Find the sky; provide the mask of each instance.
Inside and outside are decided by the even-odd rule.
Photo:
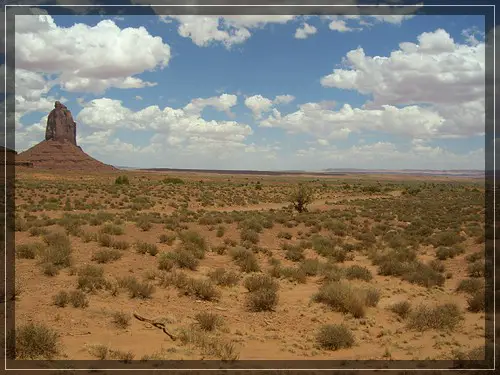
[[[30,15],[16,16],[15,33],[16,151],[23,151],[44,139],[47,116],[58,99],[70,109],[77,124],[77,142],[84,151],[103,162],[119,166],[211,169],[318,170],[329,168],[395,169],[484,169],[485,123],[485,26],[483,16],[432,15],[364,16],[359,15],[329,16],[257,15],[203,16],[153,14],[149,15],[48,15],[45,11],[33,9]]]

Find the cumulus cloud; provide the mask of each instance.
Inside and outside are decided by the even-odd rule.
[[[146,82],[134,76],[143,72],[166,67],[170,59],[170,47],[159,37],[153,37],[144,27],[120,29],[112,20],[104,20],[93,26],[77,23],[70,27],[58,27],[52,17],[46,14],[37,15],[17,15],[15,30],[16,43],[15,47],[16,67],[27,71],[57,74],[57,83],[67,91],[101,93],[111,87],[122,88],[139,88],[152,86],[156,83]]]
[[[260,119],[264,113],[270,112],[273,108],[274,105],[287,104],[291,103],[296,98],[291,95],[277,95],[274,100],[264,97],[260,95],[254,95],[246,98],[244,102],[247,108],[248,108],[252,111],[253,115],[256,119]]]
[[[157,106],[151,106],[135,111],[125,107],[121,101],[107,98],[95,99],[88,103],[77,116],[77,121],[83,125],[98,131],[106,131],[124,128],[136,131],[153,131],[167,136],[179,142],[194,140],[199,137],[205,141],[234,142],[241,142],[253,132],[250,126],[232,121],[208,121],[200,117],[201,109],[208,104],[220,110],[226,110],[235,104],[233,96],[224,94],[217,98],[195,99],[183,108],[176,109],[168,107],[161,109]]]
[[[305,39],[312,35],[316,34],[317,32],[317,28],[307,23],[302,23],[301,27],[297,28],[294,36],[297,39]]]
[[[420,130],[428,136],[441,136],[456,137],[476,135],[484,133],[485,53],[485,44],[481,43],[472,45],[456,43],[444,29],[438,29],[433,32],[425,32],[418,36],[418,44],[409,42],[401,43],[398,50],[394,51],[387,57],[376,56],[372,57],[367,56],[361,47],[348,52],[343,62],[346,68],[334,69],[333,73],[322,77],[321,84],[325,87],[353,90],[363,94],[372,96],[372,100],[365,104],[364,110],[379,108],[389,105],[417,105],[421,107],[410,107],[412,113],[425,113],[425,118],[429,120],[428,125]],[[392,113],[410,110],[404,108],[400,110],[390,109]],[[414,130],[406,131],[410,135]]]
[[[290,15],[228,15],[224,16],[214,15],[163,15],[159,18],[165,22],[170,22],[172,19],[178,21],[178,32],[180,36],[191,39],[197,46],[206,47],[215,43],[221,43],[228,49],[235,45],[243,43],[251,37],[251,31],[265,27],[268,24],[284,24],[296,18],[298,16]]]

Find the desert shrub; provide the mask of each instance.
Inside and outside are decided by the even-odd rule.
[[[409,301],[401,301],[390,306],[390,310],[396,314],[400,317],[404,319],[407,318],[411,310],[411,305]]]
[[[306,283],[306,279],[307,275],[305,273],[301,268],[287,267],[281,267],[283,268],[279,268],[279,272],[280,276],[291,281],[295,281],[301,283]]]
[[[250,250],[246,249],[242,247],[236,247],[230,250],[230,254],[234,261],[240,268],[242,272],[250,273],[251,272],[258,272],[260,269],[257,259],[254,253]]]
[[[144,283],[139,282],[136,278],[132,277],[128,277],[118,280],[119,286],[124,288],[128,290],[130,298],[135,298],[146,299],[150,299],[155,289],[154,285],[147,282],[142,282]]]
[[[304,253],[304,251],[300,246],[296,245],[290,245],[286,244],[282,246],[285,251],[285,258],[292,261],[296,262],[300,262],[301,261],[305,258]]]
[[[479,260],[472,263],[471,262],[468,266],[468,273],[470,277],[476,277],[474,278],[484,277],[485,273],[485,264],[484,260]]]
[[[214,331],[217,327],[221,325],[223,321],[222,319],[223,318],[218,315],[213,313],[207,312],[202,312],[195,315],[195,319],[202,330],[207,331]]]
[[[445,267],[443,263],[440,261],[435,259],[428,262],[428,266],[433,270],[439,273],[443,273],[445,271]]]
[[[153,256],[154,256],[159,252],[158,247],[154,244],[139,241],[135,243],[135,245],[136,251],[141,254],[145,254],[148,253]]]
[[[242,242],[248,242],[253,244],[257,244],[259,241],[259,233],[251,229],[248,229],[246,228],[242,230],[240,234],[240,238]]]
[[[69,302],[69,294],[65,291],[61,291],[55,295],[53,299],[54,301],[54,305],[55,305],[59,307],[65,307]]]
[[[119,250],[115,249],[101,249],[93,254],[91,260],[101,264],[103,263],[107,263],[118,260],[122,257],[122,253]]]
[[[174,234],[162,234],[159,236],[159,240],[161,244],[162,243],[169,245],[169,246],[172,245],[176,238],[176,235]]]
[[[345,276],[348,280],[357,279],[366,281],[370,281],[373,277],[370,271],[365,267],[357,265],[353,265],[343,270]]]
[[[131,319],[130,315],[126,313],[121,311],[117,311],[112,314],[112,321],[115,326],[119,328],[123,329],[127,328],[130,324]]]
[[[47,228],[39,227],[33,227],[29,229],[29,232],[31,236],[41,236],[46,235],[49,233]]]
[[[336,244],[333,240],[334,239],[324,237],[317,235],[315,235],[312,239],[312,248],[320,255],[325,257],[329,257],[331,255],[334,248]]]
[[[299,184],[298,188],[291,194],[290,199],[294,209],[300,213],[307,212],[307,206],[312,202],[314,198],[312,189],[302,184]]]
[[[191,230],[187,230],[180,233],[179,237],[185,249],[190,251],[199,259],[203,259],[206,251],[207,251],[208,247],[206,240],[197,232]]]
[[[159,254],[158,261],[158,267],[160,270],[169,271],[173,268],[176,262],[174,258],[167,253],[163,252]]]
[[[445,281],[445,276],[426,265],[422,263],[418,262],[410,263],[402,277],[405,280],[411,283],[427,287],[429,288],[435,286],[442,286]]]
[[[225,227],[223,226],[219,226],[217,229],[216,234],[217,238],[218,236],[219,238],[224,236],[225,232]]]
[[[365,309],[365,296],[358,290],[354,288],[349,284],[342,282],[330,282],[330,283],[323,285],[313,297],[313,301],[326,304],[331,308],[336,311],[344,313],[351,313],[356,318],[364,317],[366,312]]]
[[[434,306],[428,306],[422,305],[413,310],[409,315],[409,321],[408,326],[419,331],[424,331],[429,329],[448,330],[452,330],[460,323],[463,318],[462,313],[457,305],[453,303],[445,303],[445,304]]]
[[[319,270],[322,277],[323,284],[324,283],[326,283],[336,281],[340,281],[344,274],[341,268],[335,264],[330,262],[328,262],[321,265]]]
[[[484,279],[476,278],[468,278],[470,279],[465,279],[461,280],[456,290],[458,292],[464,292],[472,294],[481,290],[483,290],[484,286]]]
[[[28,359],[32,360],[41,358],[50,360],[58,354],[59,350],[59,340],[58,333],[44,324],[31,322],[19,327],[15,331],[16,335],[15,340],[16,341],[15,350],[16,358],[21,359]]]
[[[97,236],[97,240],[100,246],[105,247],[111,247],[113,242],[113,238],[109,234],[103,233],[99,233]]]
[[[115,179],[115,185],[129,185],[129,180],[128,176],[124,175],[120,176]]]
[[[190,278],[192,279],[188,279],[187,284],[182,290],[186,296],[187,295],[194,296],[202,300],[211,301],[220,299],[220,293],[214,284],[210,280],[206,279],[194,279]]]
[[[304,260],[303,260],[299,267],[302,269],[307,276],[315,276],[317,275],[319,271],[321,266],[321,262],[317,259],[306,259]]]
[[[29,244],[25,244],[19,245],[16,248],[16,256],[20,259],[35,259],[37,255],[41,252],[43,248],[43,244],[39,243],[33,243]]]
[[[476,291],[468,297],[467,302],[468,306],[468,310],[472,312],[484,312],[485,310],[485,291],[483,290],[479,290],[477,291]]]
[[[355,341],[354,337],[350,329],[344,325],[333,324],[329,325],[323,325],[320,329],[316,336],[316,340],[319,346],[324,349],[329,350],[336,350],[344,348],[349,348],[353,346]]]
[[[130,246],[130,245],[127,241],[123,240],[119,240],[113,239],[112,244],[111,243],[112,248],[119,250],[127,250]]]
[[[372,307],[376,307],[380,299],[380,291],[372,287],[370,287],[363,290],[365,299],[365,302],[366,306]]]
[[[153,225],[148,217],[140,217],[136,222],[136,226],[144,232],[150,231],[153,226]]]
[[[199,261],[193,253],[187,250],[182,246],[173,251],[175,252],[167,253],[163,256],[168,259],[172,259],[179,268],[183,268],[192,270],[196,270],[198,266]]]
[[[104,278],[104,270],[101,266],[87,265],[79,269],[78,271],[77,288],[87,292],[91,292],[107,288],[109,285],[108,281]]]
[[[44,238],[46,245],[41,253],[41,263],[49,263],[59,268],[63,268],[71,266],[72,261],[72,251],[70,242],[69,237],[62,233],[57,232],[46,235]]]
[[[222,286],[232,286],[237,284],[239,280],[239,278],[238,274],[232,271],[228,271],[223,268],[216,268],[215,270],[211,271],[208,275],[211,280],[217,285]]]
[[[259,273],[255,273],[245,278],[243,285],[249,292],[253,292],[264,289],[267,290],[278,290],[279,286],[277,282],[268,275]]]
[[[42,266],[42,271],[44,275],[49,276],[56,276],[59,272],[59,267],[58,267],[51,263],[43,263]]]
[[[273,311],[277,304],[278,304],[279,298],[277,290],[271,289],[259,289],[247,295],[247,305],[250,311],[258,312],[263,311]]]
[[[436,249],[436,255],[437,259],[441,260],[452,259],[459,255],[463,252],[463,248],[456,246],[452,247],[442,246],[441,246]]]
[[[80,290],[74,290],[76,291],[71,291],[68,296],[69,301],[72,305],[73,307],[78,308],[84,308],[88,307],[89,303],[85,294]]]
[[[105,224],[100,230],[100,234],[101,233],[112,235],[120,235],[124,234],[124,229],[121,227],[117,225],[111,224],[107,223],[109,224]]]
[[[484,253],[481,251],[477,252],[475,252],[467,255],[465,259],[466,259],[467,262],[472,263],[473,263],[484,258]]]
[[[455,232],[449,231],[444,231],[446,232],[442,232],[438,233],[433,237],[432,242],[435,247],[442,246],[452,246],[458,243],[463,241],[463,238]]]

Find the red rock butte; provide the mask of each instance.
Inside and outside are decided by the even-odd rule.
[[[93,158],[87,154],[77,145],[76,138],[76,124],[73,119],[71,112],[62,104],[56,100],[55,107],[50,113],[48,117],[45,138],[43,141],[16,156],[16,165],[28,165],[34,168],[41,169],[53,169],[83,171],[91,171],[100,172],[118,170],[114,167],[103,163]]]

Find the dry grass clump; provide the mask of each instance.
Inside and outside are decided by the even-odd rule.
[[[331,324],[329,325],[323,325],[320,329],[316,336],[316,340],[318,344],[322,349],[331,350],[336,350],[344,348],[349,348],[353,346],[355,342],[354,336],[350,329],[346,326],[342,324]]]
[[[100,266],[86,265],[78,270],[77,288],[82,290],[86,292],[93,292],[99,290],[105,289],[109,287],[109,282],[105,279],[104,274],[104,269]]]
[[[215,301],[219,299],[221,294],[212,281],[208,279],[200,279],[188,278],[186,284],[181,289],[184,295],[193,296],[202,300],[209,301]]]
[[[139,241],[135,243],[135,245],[136,251],[140,254],[144,254],[148,253],[152,256],[154,256],[159,252],[158,247],[154,244],[149,243],[140,241]]]
[[[122,252],[116,249],[111,249],[105,248],[107,249],[101,249],[94,253],[91,259],[91,260],[96,262],[100,264],[108,263],[119,260],[122,256]]]
[[[159,242],[165,244],[169,245],[169,246],[173,244],[177,236],[175,235],[177,234],[164,234],[166,233],[159,235]]]
[[[299,266],[304,272],[307,276],[315,276],[319,273],[321,265],[321,263],[318,259],[314,258],[316,259],[304,259]]]
[[[72,264],[72,250],[70,240],[68,236],[63,233],[55,232],[51,233],[44,237],[44,241],[46,245],[41,250],[41,265],[49,264],[59,269],[63,268],[68,267]]]
[[[244,279],[244,287],[250,292],[247,296],[247,307],[252,311],[258,312],[261,311],[273,311],[279,300],[278,294],[279,284],[268,275],[262,274],[253,274]]]
[[[117,327],[123,329],[127,328],[130,324],[131,318],[130,314],[126,313],[122,311],[117,311],[112,314],[112,323]]]
[[[58,333],[44,324],[31,322],[16,328],[15,333],[15,354],[17,359],[27,359],[31,360],[40,359],[53,359],[59,352],[59,346],[60,346]]]
[[[215,329],[223,324],[223,321],[222,317],[216,314],[209,312],[202,312],[195,315],[195,319],[201,329],[205,331],[214,331]]]
[[[365,316],[366,312],[366,296],[358,289],[345,282],[330,282],[330,283],[323,285],[318,292],[313,297],[313,301],[326,304],[334,310],[339,312],[352,314],[356,318],[361,318]]]
[[[468,309],[471,312],[484,312],[485,310],[485,291],[483,290],[478,290],[471,294],[467,299]]]
[[[411,311],[411,303],[408,301],[402,301],[394,304],[389,307],[389,309],[403,319],[406,319]]]
[[[228,271],[223,268],[217,268],[210,272],[208,276],[216,285],[223,286],[232,286],[236,285],[239,281],[240,277],[237,273],[232,271]]]
[[[373,277],[370,271],[365,267],[357,265],[353,265],[344,269],[344,274],[345,278],[349,280],[356,279],[367,281],[371,281]]]
[[[470,278],[461,280],[456,289],[457,292],[463,292],[472,294],[479,291],[484,289],[485,285],[484,279],[476,278]]]
[[[470,277],[478,278],[480,277],[484,277],[485,275],[485,261],[483,260],[478,260],[468,265],[468,273]]]
[[[254,253],[250,250],[244,248],[240,246],[231,249],[230,254],[234,261],[240,267],[241,271],[247,273],[256,272],[260,271],[260,267],[257,259]]]
[[[17,258],[22,259],[35,259],[38,254],[40,254],[44,247],[45,246],[41,243],[32,243],[28,244],[22,244],[17,246],[15,251]]]
[[[201,349],[204,354],[213,356],[223,361],[234,361],[239,358],[239,354],[235,345],[232,341],[221,340],[219,336],[212,335],[208,332],[202,330],[195,326],[190,327],[190,328],[182,330],[179,335],[179,338],[182,344],[191,344]]]
[[[128,290],[130,298],[134,298],[147,299],[152,298],[152,295],[155,290],[155,286],[147,282],[139,282],[134,276],[129,276],[118,280],[118,287],[124,288]]]
[[[413,310],[410,314],[408,326],[413,329],[420,331],[424,331],[429,329],[446,330],[453,330],[463,319],[463,314],[457,304],[451,303],[447,303],[435,306],[430,306],[422,305]]]

